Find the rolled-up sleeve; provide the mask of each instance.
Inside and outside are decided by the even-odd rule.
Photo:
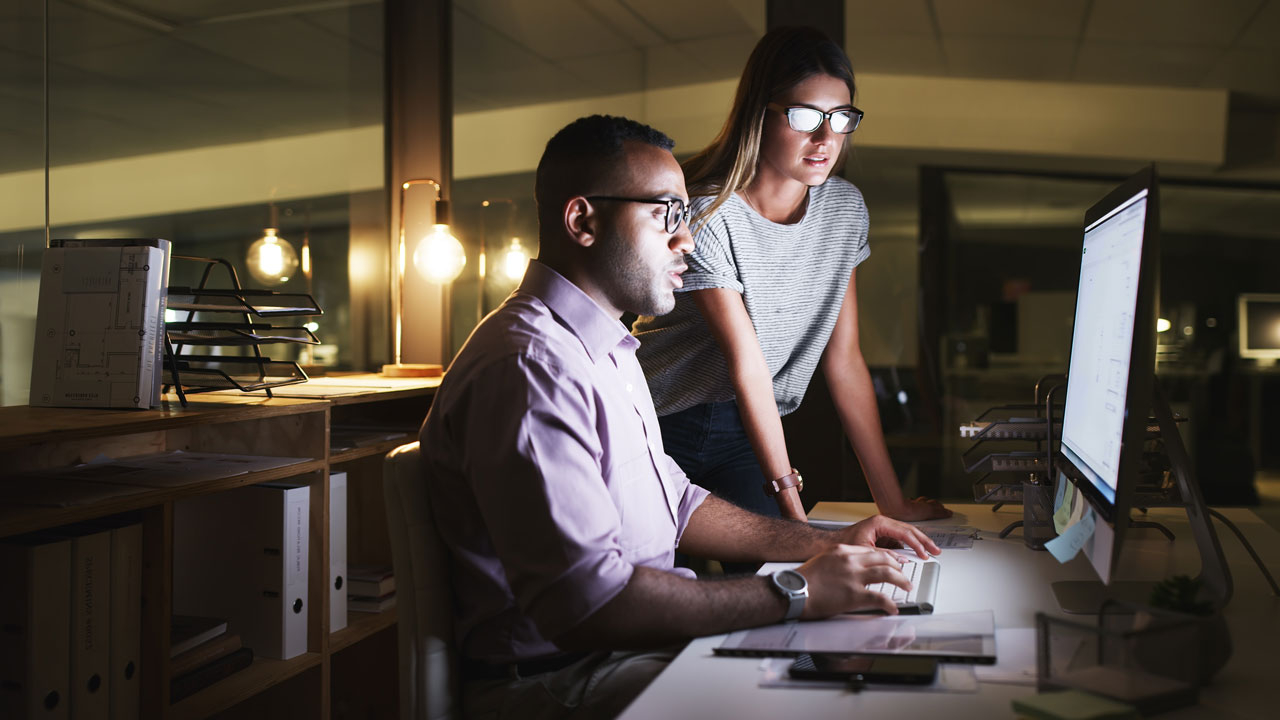
[[[492,440],[482,448],[472,448],[466,459],[465,474],[520,611],[533,620],[542,636],[552,639],[582,621],[618,594],[630,579],[634,567],[625,560],[620,544],[620,519],[601,474],[602,447],[596,428],[597,405],[589,385],[548,360],[514,354],[488,367],[469,384],[474,394],[462,433]],[[485,410],[505,406],[523,407],[523,412]]]
[[[716,288],[726,288],[742,294],[744,290],[730,246],[727,227],[719,215],[709,218],[698,226],[696,234],[694,251],[686,256],[688,270],[681,275],[683,286],[678,291],[684,292]]]

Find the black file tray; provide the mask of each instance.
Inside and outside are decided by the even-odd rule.
[[[297,326],[276,326],[259,320],[283,317],[322,315],[323,311],[309,294],[280,292],[242,288],[233,265],[224,259],[174,255],[173,260],[204,264],[201,278],[196,287],[172,286],[168,289],[167,309],[187,312],[185,320],[166,323],[165,368],[182,405],[186,407],[188,394],[221,390],[262,391],[272,398],[271,388],[307,382],[308,376],[296,362],[272,359],[263,354],[261,346],[272,344],[319,344],[319,340],[308,328]],[[225,270],[229,287],[209,287],[211,275],[217,267]],[[208,349],[209,353],[183,353],[186,346]],[[228,348],[230,353],[219,352],[217,348]],[[203,319],[195,320],[198,311]]]

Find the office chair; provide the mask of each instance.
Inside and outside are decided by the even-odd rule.
[[[420,459],[419,442],[399,446],[388,454],[384,462],[384,491],[397,595],[400,698],[400,717],[404,720],[457,720],[461,715],[457,699],[457,666],[453,645],[452,598],[447,549],[436,531],[430,511],[425,472]]]

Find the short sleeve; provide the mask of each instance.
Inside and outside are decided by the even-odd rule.
[[[694,234],[695,248],[687,257],[688,269],[682,276],[683,286],[682,291],[686,291],[720,288],[729,289],[742,294],[744,289],[732,251],[730,233],[724,218],[722,205],[713,215],[698,225]],[[695,214],[700,203],[695,202]]]

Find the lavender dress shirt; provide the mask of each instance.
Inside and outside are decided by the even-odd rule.
[[[687,569],[673,569],[674,551],[692,513],[706,497],[665,453],[652,400],[635,354],[639,342],[574,284],[535,260],[518,290],[478,326],[450,366],[419,435],[434,518],[452,557],[457,636],[463,656],[497,663],[522,660],[559,652],[550,639],[580,623],[623,589],[637,565],[693,576]]]

